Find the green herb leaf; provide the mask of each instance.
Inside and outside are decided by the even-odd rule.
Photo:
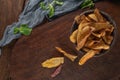
[[[46,10],[46,8],[45,3],[41,2],[40,5],[41,9]]]
[[[14,34],[17,34],[19,32],[19,28],[14,28]]]
[[[31,28],[28,28],[27,24],[26,26],[22,26],[21,24],[20,30],[19,28],[20,33],[26,35],[30,35],[32,30]]]
[[[32,28],[29,28],[28,25],[24,24],[23,24],[18,28],[14,28],[14,34],[17,34],[18,32],[22,34],[27,36],[31,34],[32,30]]]
[[[55,2],[55,4],[59,5],[63,5],[63,2],[61,1],[54,0]]]
[[[51,4],[49,4],[48,8],[49,6],[49,15],[48,13],[49,17],[50,19],[54,14],[54,10],[55,12],[53,5]]]
[[[83,0],[85,1],[81,4],[80,8],[81,6],[81,9],[89,7],[91,8],[95,6],[94,5],[93,0]]]
[[[64,3],[62,2],[57,0],[53,0],[52,2],[47,5],[44,4],[46,3],[42,2],[40,4],[41,9],[46,10],[50,11],[49,12],[48,14],[49,18],[53,17],[53,16],[55,12],[55,10],[54,6],[57,5],[62,5]]]

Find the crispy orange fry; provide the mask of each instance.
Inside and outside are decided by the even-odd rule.
[[[101,41],[97,40],[99,41],[95,40],[88,40],[85,45],[85,47],[88,47],[89,48],[96,43],[99,43]]]
[[[95,14],[89,14],[88,17],[89,17],[93,20],[97,22],[98,20]]]
[[[111,35],[112,31],[113,33],[114,28],[113,25],[112,27],[105,29],[107,35]]]
[[[105,22],[106,21],[103,16],[102,16],[97,8],[94,10],[94,13],[96,16],[99,22]]]
[[[87,27],[83,28],[78,37],[77,45],[76,49],[79,50],[82,48],[87,40],[87,39],[91,34],[91,30],[89,26],[85,26]]]
[[[79,61],[79,65],[83,65],[86,61],[93,57],[94,55],[98,53],[98,51],[92,50],[88,51]]]
[[[92,20],[88,17],[85,17],[86,21],[90,22]]]
[[[94,23],[92,26],[96,29],[94,30],[97,31],[111,27],[110,26],[110,24],[108,24],[105,22],[106,23],[101,22],[103,23],[99,22],[98,23]]]
[[[82,20],[86,18],[86,16],[84,15],[79,16],[81,15],[77,15],[74,19],[77,24],[80,24]]]
[[[70,40],[72,43],[76,43],[77,39],[77,34],[78,30],[75,30],[70,36]]]
[[[113,37],[111,36],[103,36],[103,40],[106,41],[104,42],[110,45],[113,39]]]
[[[59,47],[55,47],[59,52],[63,53],[64,57],[65,56],[72,61],[74,61],[77,57],[77,56],[70,54],[66,52]]]
[[[96,36],[94,37],[102,38],[100,37],[105,36],[105,31],[101,31],[103,32],[97,33],[92,32],[92,35]]]
[[[100,42],[97,43],[92,45],[93,46],[91,46],[88,48],[100,50],[101,49],[107,50],[111,47],[109,45],[105,44],[103,40],[101,38]]]
[[[59,65],[64,63],[64,57],[54,57],[56,58],[52,58],[47,60],[42,63],[42,67],[51,68],[59,66]]]
[[[80,44],[79,42],[76,48],[78,50],[80,50],[84,45],[87,39],[90,35],[90,32],[86,37],[85,35],[85,39],[84,37],[80,42]]]

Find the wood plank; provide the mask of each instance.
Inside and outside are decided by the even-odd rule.
[[[118,35],[119,34],[120,34],[120,10],[119,11],[120,6],[107,1],[101,1],[103,2],[98,2],[96,5],[97,8],[106,12],[109,13],[116,22],[118,30],[118,32],[117,36],[116,41],[114,45],[109,52],[103,56],[99,57],[96,57],[88,61],[85,65],[81,66],[78,66],[78,64],[76,62],[74,63],[65,58],[65,63],[63,66],[62,73],[55,78],[52,78],[50,77],[51,73],[56,69],[46,69],[41,67],[41,63],[45,60],[52,57],[58,56],[62,56],[60,53],[55,50],[55,46],[57,46],[61,47],[67,51],[67,52],[75,54],[79,54],[80,58],[83,55],[79,53],[75,50],[74,46],[69,40],[70,31],[74,17],[82,12],[81,10],[78,10],[66,15],[51,22],[45,24],[41,26],[41,25],[34,29],[31,35],[26,37],[27,36],[23,36],[17,41],[12,50],[12,54],[10,60],[10,75],[13,80],[62,80],[60,79],[65,80],[119,80],[120,78],[120,62],[120,54],[119,56],[120,51],[119,46],[120,48],[120,35]]]
[[[24,5],[24,1],[26,0],[0,0],[0,38],[2,38],[3,33],[5,28],[6,28],[7,25],[9,25],[18,20],[18,17],[22,10]],[[0,56],[0,80],[8,80],[9,74],[9,60],[11,53],[11,51],[12,47],[10,47],[14,44],[12,42],[11,44],[5,47],[4,48],[2,52],[2,56]]]

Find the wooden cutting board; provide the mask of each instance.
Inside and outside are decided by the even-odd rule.
[[[64,56],[55,50],[55,46],[58,46],[62,48],[68,52],[77,55],[78,53],[79,57],[79,58],[83,56],[82,54],[76,51],[73,44],[69,41],[69,37],[72,24],[75,16],[81,13],[83,11],[79,10],[75,11],[68,14],[57,19],[52,21],[53,22],[48,22],[42,25],[40,25],[36,28],[35,28],[30,36],[22,36],[16,43],[13,47],[10,60],[10,75],[12,80],[120,80],[120,41],[120,9],[119,11],[120,6],[110,2],[105,1],[101,1],[96,4],[96,7],[101,10],[102,10],[107,13],[110,14],[115,21],[117,25],[117,29],[118,31],[116,41],[112,48],[111,48],[110,52],[100,57],[95,57],[88,61],[85,65],[81,66],[78,65],[76,60],[74,63],[69,60],[66,58],[65,57],[65,62],[63,65],[62,70],[60,74],[54,78],[51,78],[50,76],[53,72],[56,69],[54,68],[50,69],[42,68],[41,65],[42,62],[49,58],[59,56]]]

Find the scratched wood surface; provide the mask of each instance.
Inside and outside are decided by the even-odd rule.
[[[77,63],[73,63],[67,59],[65,59],[65,63],[63,66],[62,72],[56,78],[52,78],[50,77],[51,73],[55,70],[55,68],[51,69],[48,69],[42,68],[40,64],[45,60],[52,57],[58,56],[62,56],[61,54],[56,51],[54,47],[56,46],[60,46],[61,47],[67,51],[74,54],[79,54],[79,58],[80,57],[84,56],[75,50],[73,45],[69,40],[69,36],[71,27],[73,20],[74,17],[84,11],[85,10],[78,10],[61,17],[51,22],[47,22],[47,23],[42,25],[38,25],[38,27],[34,29],[31,35],[27,37],[23,36],[15,42],[5,47],[3,51],[3,54],[0,59],[0,80],[7,80],[8,76],[11,80],[62,80],[112,80],[120,80],[120,52],[120,48],[119,50],[120,45],[119,41],[120,41],[120,14],[120,9],[119,11],[120,5],[112,2],[105,1],[101,1],[96,4],[96,7],[110,14],[115,21],[117,25],[118,32],[115,44],[108,54],[106,54],[103,56],[94,58],[88,61],[85,65],[81,66],[78,66]],[[5,27],[13,22],[17,21],[18,16],[22,10],[25,2],[24,0],[10,0],[10,2],[6,0],[0,0],[2,5],[3,6],[0,5],[0,8],[5,6],[7,10],[1,9],[0,14],[0,30],[1,28],[0,33],[3,33]],[[2,19],[3,15],[4,16],[6,17]],[[0,34],[1,37],[3,35],[1,34]],[[3,23],[5,24],[1,24],[1,23]]]

